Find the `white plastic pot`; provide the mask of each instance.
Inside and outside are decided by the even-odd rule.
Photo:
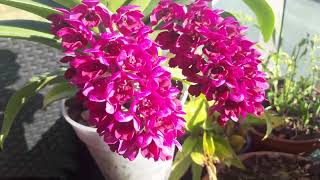
[[[61,107],[62,109],[62,113],[66,121],[72,126],[75,131],[77,135],[86,145],[92,156],[95,160],[99,168],[103,175],[106,179],[119,180],[167,180],[170,174],[172,162],[172,160],[168,161],[157,161],[151,160],[146,159],[139,153],[137,157],[134,161],[130,161],[115,153],[110,151],[109,147],[97,133],[95,128],[90,127],[82,125],[71,119],[67,113],[64,103],[66,101],[62,101]]]

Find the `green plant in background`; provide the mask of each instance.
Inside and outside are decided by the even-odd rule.
[[[291,54],[281,51],[277,53],[270,54],[264,66],[265,71],[268,72],[271,88],[267,93],[268,99],[273,110],[280,116],[297,118],[300,120],[299,125],[306,126],[310,124],[318,126],[318,123],[320,115],[320,99],[319,92],[317,92],[317,85],[319,84],[320,62],[319,50],[320,46],[319,36],[310,37],[308,34],[307,37],[302,39],[294,48]],[[304,70],[304,75],[298,74],[298,67],[308,64],[308,66]]]

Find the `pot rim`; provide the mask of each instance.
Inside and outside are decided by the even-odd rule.
[[[242,154],[238,157],[242,160],[240,161],[244,161],[254,156],[262,156],[266,155],[271,157],[276,156],[284,156],[288,158],[297,158],[299,160],[311,160],[307,158],[300,155],[293,154],[282,152],[265,151],[257,151],[255,152],[251,152],[243,154]]]
[[[61,108],[62,111],[61,111],[64,118],[68,123],[75,127],[86,131],[93,132],[97,132],[97,128],[95,128],[83,125],[75,121],[68,115],[66,105],[65,107],[65,103],[66,99],[63,99],[60,104]]]
[[[269,139],[274,141],[283,142],[295,144],[308,143],[318,143],[316,142],[320,143],[320,138],[316,138],[307,140],[293,140],[281,138],[269,137],[265,139],[265,140]],[[265,136],[262,133],[257,130],[256,129],[255,127],[251,127],[249,130],[253,133],[258,136],[262,138]]]

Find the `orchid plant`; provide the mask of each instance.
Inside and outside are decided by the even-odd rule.
[[[89,114],[88,123],[97,128],[97,132],[109,146],[111,150],[130,160],[134,160],[139,152],[147,159],[162,160],[172,159],[174,148],[178,147],[180,151],[176,156],[171,179],[179,179],[191,164],[195,179],[200,178],[202,166],[206,165],[208,173],[212,179],[215,174],[214,163],[221,162],[241,166],[241,162],[236,160],[236,156],[224,135],[223,127],[230,121],[237,122],[243,120],[249,114],[260,116],[264,110],[262,103],[265,99],[265,91],[268,87],[264,72],[259,70],[260,54],[254,47],[254,43],[247,39],[244,34],[246,28],[228,13],[210,8],[211,0],[198,0],[194,2],[163,0],[156,2],[152,0],[128,1],[71,0],[67,1],[57,0],[53,2],[41,1],[41,2],[21,0],[0,0],[0,3],[26,10],[45,18],[50,22],[41,22],[27,21],[29,26],[18,25],[13,22],[0,24],[0,36],[25,39],[42,43],[62,49],[64,56],[60,61],[68,65],[68,69],[63,69],[31,79],[29,83],[12,96],[6,108],[0,138],[2,145],[19,110],[35,94],[48,85],[52,87],[44,99],[44,106],[58,100],[75,96],[86,108]],[[272,8],[263,0],[243,0],[256,14],[263,36],[267,42],[272,34],[274,23]],[[186,133],[187,137],[181,148],[177,138]],[[171,83],[177,81],[182,82],[183,88],[178,89]]]

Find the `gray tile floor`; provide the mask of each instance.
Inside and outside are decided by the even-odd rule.
[[[90,177],[97,179],[101,179],[98,169],[89,154],[84,145],[79,141],[70,125],[61,117],[58,103],[53,104],[46,109],[41,109],[43,97],[39,94],[29,102],[19,115],[14,123],[10,134],[6,140],[4,151],[0,151],[0,179],[17,178],[28,178],[32,179],[36,178],[57,179],[91,179]],[[3,111],[8,100],[15,90],[20,87],[29,79],[34,75],[38,75],[45,72],[52,71],[59,67],[58,61],[61,56],[58,50],[34,43],[20,40],[0,39],[0,123],[2,123],[3,117]]]

